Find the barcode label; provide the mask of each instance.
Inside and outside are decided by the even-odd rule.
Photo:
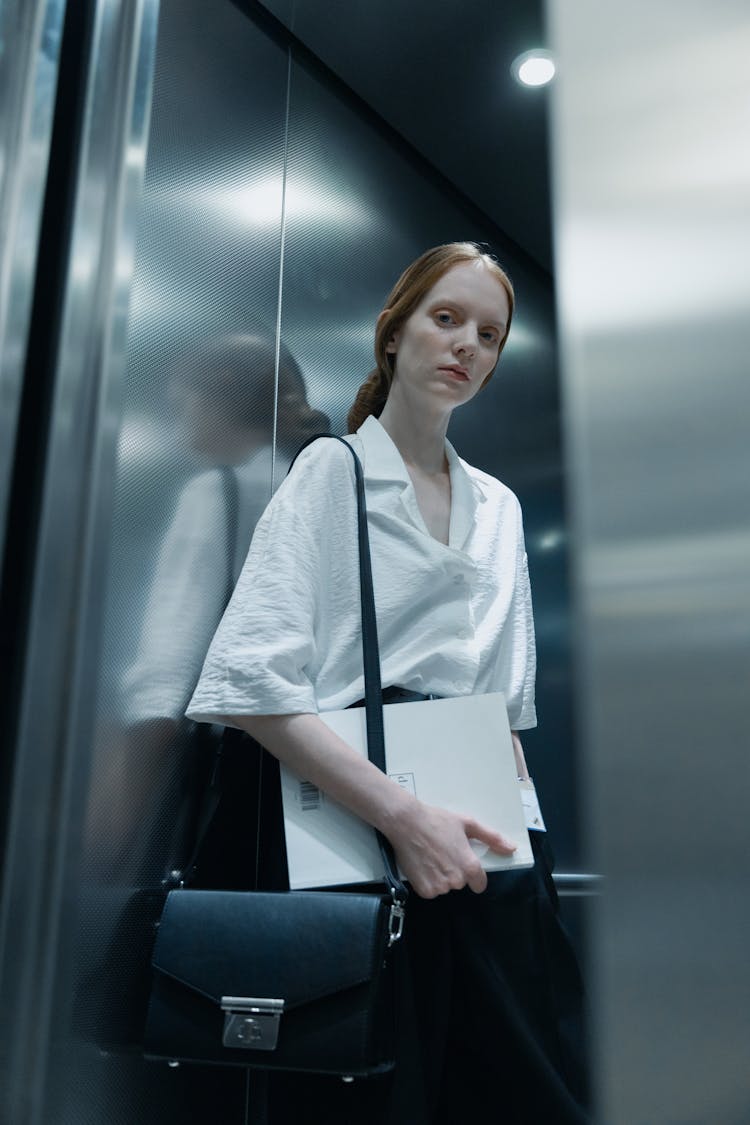
[[[314,811],[320,807],[322,799],[322,794],[318,787],[307,781],[300,781],[299,786],[299,794],[300,806],[302,811]]]

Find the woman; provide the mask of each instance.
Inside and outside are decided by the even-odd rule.
[[[549,873],[539,861],[533,871],[500,872],[489,880],[469,842],[474,837],[502,855],[513,852],[514,842],[469,818],[425,805],[353,751],[324,725],[317,713],[351,705],[363,697],[356,556],[356,507],[351,458],[332,441],[309,446],[259,522],[245,568],[211,648],[188,713],[195,719],[225,722],[247,731],[283,762],[388,836],[413,891],[407,914],[408,969],[401,998],[402,1040],[393,1078],[345,1086],[328,1079],[278,1079],[271,1119],[317,1121],[458,1123],[489,1110],[497,1121],[541,1124],[585,1121],[580,1080],[564,1024],[574,1021],[580,993],[577,973],[555,917]],[[518,731],[535,725],[533,626],[520,512],[516,497],[498,481],[460,461],[445,436],[452,411],[475,396],[491,377],[507,337],[513,309],[512,285],[496,262],[471,243],[454,243],[425,252],[400,278],[376,324],[376,369],[361,388],[349,417],[350,439],[364,464],[384,688],[447,696],[503,690],[508,704],[519,776],[528,776]],[[548,968],[553,960],[564,970],[553,978]],[[531,931],[540,951],[529,949]]]

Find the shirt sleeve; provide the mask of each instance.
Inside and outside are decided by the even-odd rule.
[[[305,449],[259,521],[239,581],[207,653],[200,678],[186,713],[193,720],[235,725],[233,715],[312,713],[318,712],[313,673],[318,659],[316,636],[325,597],[325,582],[331,579],[342,527],[355,526],[356,506],[353,465],[343,464],[352,459],[335,441],[320,441]]]

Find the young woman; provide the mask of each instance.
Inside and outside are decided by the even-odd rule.
[[[507,1125],[583,1122],[583,1081],[575,1043],[581,986],[571,952],[557,921],[554,891],[538,838],[535,869],[486,875],[469,841],[474,838],[501,854],[513,852],[514,842],[465,816],[425,805],[371,765],[322,724],[318,713],[351,705],[364,696],[361,656],[354,477],[351,459],[334,441],[320,441],[305,450],[259,522],[242,576],[210,650],[188,713],[193,719],[226,723],[247,731],[271,753],[389,837],[413,892],[408,905],[399,1055],[393,1077],[345,1086],[333,1079],[280,1076],[274,1085],[271,1121],[429,1124],[462,1124],[479,1112]],[[445,436],[453,410],[473,398],[491,377],[509,333],[514,291],[499,264],[472,243],[453,243],[427,251],[400,277],[377,321],[375,370],[363,384],[349,416],[350,440],[364,465],[384,694],[455,696],[502,690],[508,706],[519,776],[528,776],[518,731],[535,726],[533,624],[520,509],[515,496],[500,482],[460,460]]]

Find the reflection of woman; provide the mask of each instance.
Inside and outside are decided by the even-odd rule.
[[[414,893],[407,907],[406,960],[401,1007],[401,1040],[393,1077],[345,1086],[331,1079],[283,1077],[272,1089],[272,1121],[462,1123],[491,1111],[493,1121],[561,1124],[584,1121],[580,1078],[570,1034],[581,995],[577,972],[557,922],[549,873],[540,854],[534,870],[485,874],[468,840],[475,837],[502,854],[513,850],[512,842],[467,817],[426,806],[354,752],[319,720],[318,712],[354,704],[363,694],[359,629],[355,494],[351,458],[333,442],[317,442],[304,452],[263,516],[232,600],[212,644],[188,714],[197,719],[226,722],[248,731],[281,760],[389,836]],[[520,511],[515,496],[500,482],[461,461],[445,437],[452,410],[473,398],[491,376],[508,334],[514,300],[510,283],[496,262],[471,244],[457,243],[430,250],[404,271],[377,322],[377,369],[363,385],[350,415],[351,442],[364,463],[384,689],[445,696],[504,691],[514,732],[534,726],[534,634]],[[527,777],[520,739],[513,733],[519,774]]]
[[[310,435],[328,430],[328,417],[308,405],[302,373],[283,343],[278,357],[278,396],[275,342],[254,334],[223,335],[181,357],[171,373],[170,392],[185,443],[205,467],[184,486],[159,549],[151,581],[136,650],[123,675],[116,724],[110,722],[101,735],[109,750],[99,761],[91,789],[87,828],[96,845],[89,852],[107,878],[117,866],[132,877],[140,861],[142,874],[162,870],[165,848],[179,856],[185,817],[190,815],[193,797],[184,787],[188,747],[180,754],[173,753],[185,707],[196,684],[205,653],[245,557],[256,524],[272,493],[272,476],[282,480],[293,451]],[[187,807],[182,813],[171,802],[184,802]],[[131,795],[126,805],[120,798],[125,790]],[[164,828],[173,825],[174,839]]]
[[[216,466],[194,476],[182,491],[160,549],[152,581],[138,651],[124,682],[128,720],[180,719],[197,680],[204,654],[243,562],[258,519],[270,498],[273,480],[282,480],[294,451],[310,435],[328,430],[328,418],[308,405],[302,372],[284,344],[280,345],[277,397],[275,393],[276,361],[275,342],[259,335],[239,334],[221,337],[181,360],[169,387],[188,446],[206,464]]]

